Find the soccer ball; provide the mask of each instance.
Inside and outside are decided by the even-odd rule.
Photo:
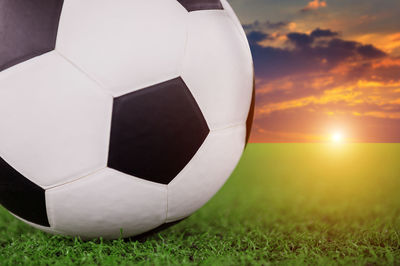
[[[35,227],[50,233],[77,236],[87,239],[101,237],[108,239],[138,235],[189,216],[207,202],[227,180],[240,158],[250,130],[254,103],[253,67],[250,49],[244,31],[227,0],[0,0],[0,203],[18,218]]]

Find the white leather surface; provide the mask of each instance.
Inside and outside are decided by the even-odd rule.
[[[120,235],[120,229],[123,229],[123,236],[130,236],[139,234],[155,228],[165,222],[167,207],[167,186],[145,181],[107,168],[103,170],[74,182],[55,188],[46,191],[46,202],[49,221],[52,227],[56,230],[62,231],[69,235],[76,235],[80,236],[84,239],[88,239],[101,236],[107,239],[118,238]]]
[[[224,9],[228,14],[233,21],[237,28],[237,29],[242,37],[242,39],[250,51],[250,47],[247,38],[246,34],[240,21],[238,17],[235,13],[231,6],[227,0],[220,0],[222,5]]]
[[[184,10],[176,0],[120,0],[116,1],[106,0],[69,0],[64,2],[59,28],[56,49],[91,76],[112,92],[115,97],[126,93],[165,81],[178,76],[177,70],[183,56],[186,37],[186,19],[189,13]]]
[[[243,125],[221,130],[211,132],[200,149],[191,161],[173,181],[168,186],[168,211],[167,222],[175,221],[188,216],[205,204],[222,186],[229,177],[236,166],[242,154],[245,143],[246,127]]]
[[[253,78],[253,71],[251,54],[247,44],[234,22],[226,11],[209,11],[205,12],[190,12],[188,40],[183,66],[182,77],[192,92],[198,103],[211,129],[221,129],[226,127],[243,123],[246,121],[251,101]]]
[[[101,91],[99,87],[56,53],[51,52],[18,65],[0,73],[0,156],[27,178],[44,188],[73,180],[106,166],[111,118],[112,98]]]

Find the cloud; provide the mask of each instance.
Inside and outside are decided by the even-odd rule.
[[[326,72],[346,61],[355,61],[377,59],[387,56],[384,52],[371,45],[366,45],[353,41],[349,41],[334,37],[337,35],[334,31],[317,29],[309,34],[296,32],[286,33],[287,47],[279,47],[263,46],[260,42],[272,37],[266,33],[258,31],[248,32],[251,48],[254,56],[254,60],[257,76],[264,79],[273,79],[282,78],[288,75],[316,72]]]
[[[258,20],[256,20],[252,23],[248,24],[244,24],[243,27],[246,31],[251,31],[270,30],[277,30],[285,28],[290,26],[293,25],[291,22],[285,21],[272,22],[268,20],[261,22]]]
[[[254,44],[256,44],[265,40],[272,39],[274,38],[270,36],[270,35],[261,31],[251,31],[247,36],[249,43]]]
[[[327,6],[327,3],[325,1],[321,0],[311,0],[307,5],[307,6],[301,9],[301,12],[306,12],[316,10]]]
[[[372,70],[369,71],[371,79],[373,80],[386,81],[396,82],[400,82],[400,66],[393,65],[391,66],[385,66],[377,67]],[[400,84],[398,87],[400,88]]]
[[[326,139],[333,125],[343,127],[352,140],[372,142],[400,142],[400,74],[400,58],[393,57],[371,44],[367,44],[352,40],[345,40],[340,37],[339,33],[330,29],[322,29],[318,28],[308,33],[298,32],[281,33],[285,38],[283,45],[278,47],[271,47],[268,39],[274,37],[263,31],[254,31],[248,32],[251,48],[254,56],[257,84],[257,103],[255,125],[252,141],[261,142],[320,141]]]
[[[314,38],[311,36],[307,34],[294,32],[295,33],[291,33],[287,34],[287,37],[290,43],[291,41],[296,47],[301,48],[307,47],[311,45],[314,41]]]
[[[310,36],[315,38],[326,37],[334,37],[340,35],[336,32],[332,31],[329,29],[324,29],[316,28],[310,35]]]
[[[382,51],[376,48],[372,45],[362,45],[358,47],[358,53],[363,56],[367,58],[378,58],[383,57],[386,55],[385,52]]]

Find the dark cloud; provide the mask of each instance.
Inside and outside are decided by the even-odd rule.
[[[386,54],[382,51],[378,49],[372,45],[362,45],[357,48],[359,54],[366,58],[371,58],[371,59],[384,57]]]
[[[286,34],[288,41],[295,48],[289,48],[285,47],[279,48],[268,46],[263,46],[258,42],[270,37],[265,33],[257,31],[248,32],[250,43],[254,58],[256,73],[257,77],[261,79],[272,79],[281,78],[290,75],[318,72],[325,72],[347,61],[358,61],[375,59],[385,57],[386,53],[371,45],[366,45],[353,41],[349,41],[337,38],[320,39],[314,35],[328,35],[335,36],[334,31],[316,29],[313,36],[309,34],[295,32]]]
[[[329,29],[324,29],[316,28],[310,35],[310,36],[315,38],[326,37],[334,37],[340,35],[336,32],[332,31]]]
[[[359,55],[357,49],[360,45],[359,43],[352,41],[348,41],[337,38],[335,38],[328,41],[319,43],[319,46],[314,47],[313,49],[316,54],[327,60],[327,64],[331,66],[328,68],[332,68],[345,61],[351,59],[358,61]]]
[[[287,37],[289,41],[289,42],[293,43],[297,47],[302,48],[310,46],[314,41],[314,38],[311,36],[307,34],[301,33],[290,33],[286,35],[288,36]]]
[[[356,49],[359,44],[359,43],[355,41],[351,41],[343,40],[338,38],[334,38],[328,42],[326,42],[330,48],[337,48],[337,50],[350,51],[352,51]]]
[[[256,43],[269,39],[273,39],[270,35],[264,32],[260,31],[252,31],[247,35],[249,43],[253,44],[253,43],[257,44]]]
[[[289,22],[280,21],[278,22],[271,22],[268,20],[261,22],[257,20],[252,23],[248,24],[244,24],[243,27],[246,31],[251,31],[268,30],[270,29],[275,30],[284,28],[288,26]]]

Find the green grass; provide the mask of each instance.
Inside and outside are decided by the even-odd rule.
[[[4,209],[0,209],[0,265],[31,264],[149,264],[154,265],[177,264],[218,264],[231,265],[248,264],[297,265],[304,264],[337,265],[400,265],[400,144],[350,144],[346,145],[314,144],[250,144],[238,167],[224,188],[204,207],[190,218],[167,230],[141,241],[129,241],[125,240],[83,242],[79,240],[44,234],[21,223],[8,214]]]

